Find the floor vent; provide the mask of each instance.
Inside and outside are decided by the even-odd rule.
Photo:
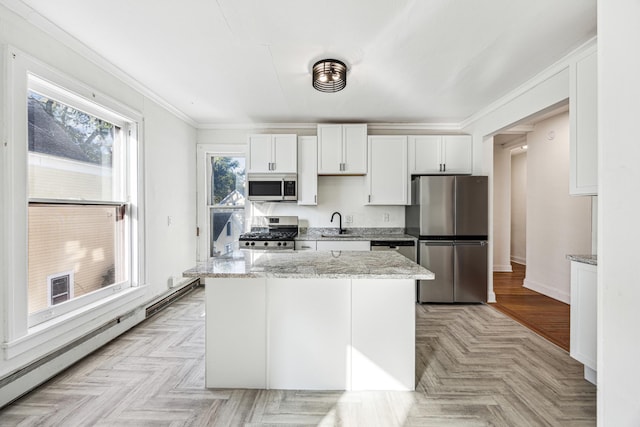
[[[175,301],[181,298],[191,292],[200,285],[200,280],[197,278],[159,300],[155,302],[151,305],[146,308],[145,318],[149,318],[162,310]]]

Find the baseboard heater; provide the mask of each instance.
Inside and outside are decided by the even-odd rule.
[[[186,295],[191,292],[200,285],[200,281],[197,277],[191,281],[180,287],[170,294],[153,303],[146,308],[145,314],[145,318],[148,318],[156,314],[160,311],[165,308],[170,304]]]
[[[112,320],[107,322],[99,327],[56,350],[40,358],[12,373],[0,379],[0,389],[6,386],[10,383],[61,356],[65,353],[93,338],[97,336],[128,318],[135,315],[144,305],[123,314]],[[160,311],[165,308],[173,302],[181,298],[196,289],[200,284],[200,280],[196,278],[177,288],[171,293],[154,302],[145,308],[145,319],[149,318]],[[5,405],[9,404],[30,391],[31,390],[27,390]]]

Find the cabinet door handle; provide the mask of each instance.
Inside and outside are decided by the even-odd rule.
[[[439,166],[439,171],[442,172],[442,163],[440,163]]]
[[[371,195],[368,195],[368,201],[370,204],[371,200]]]
[[[314,195],[314,203],[318,204],[317,203],[317,195]]]
[[[443,164],[443,172],[446,172],[446,164]]]

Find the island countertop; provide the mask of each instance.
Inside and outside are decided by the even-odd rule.
[[[183,273],[184,277],[237,278],[340,278],[363,279],[401,279],[434,280],[435,274],[395,252],[355,251],[274,251],[238,250],[229,255],[214,258],[200,263]]]

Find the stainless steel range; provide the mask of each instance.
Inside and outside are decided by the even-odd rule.
[[[252,226],[251,231],[240,235],[239,240],[239,249],[245,249],[278,250],[294,250],[294,239],[298,232],[298,216],[265,216],[263,217],[255,217]]]

